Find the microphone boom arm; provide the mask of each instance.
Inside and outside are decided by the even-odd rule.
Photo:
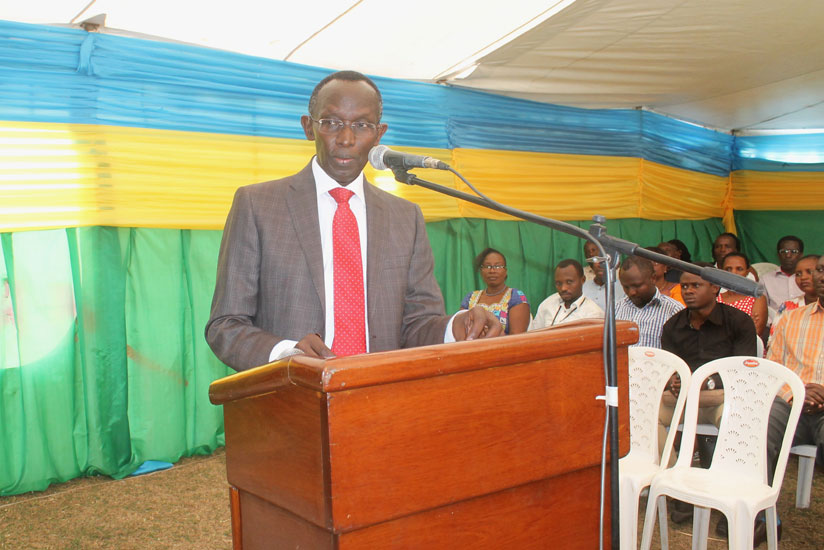
[[[602,450],[601,507],[600,544],[603,548],[603,503],[607,432],[609,436],[610,465],[611,547],[616,550],[620,547],[619,522],[619,491],[618,486],[619,474],[617,356],[615,316],[614,283],[620,254],[635,255],[697,275],[712,283],[752,296],[759,296],[764,291],[755,282],[715,268],[704,268],[644,249],[635,243],[608,235],[605,226],[606,218],[599,215],[593,216],[593,223],[588,231],[569,223],[545,217],[498,203],[482,196],[477,196],[421,179],[402,168],[392,167],[396,181],[410,185],[415,185],[556,230],[592,242],[597,246],[600,256],[607,262],[605,287],[606,301],[603,341],[603,353],[606,382],[605,394],[607,423]],[[470,186],[475,188],[452,168],[447,168]]]

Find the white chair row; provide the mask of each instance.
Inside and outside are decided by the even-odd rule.
[[[753,524],[757,513],[766,509],[769,549],[777,548],[777,536],[775,507],[803,399],[804,385],[791,370],[775,362],[753,357],[730,357],[710,362],[689,375],[689,369],[678,357],[661,350],[637,347],[630,349],[630,408],[631,430],[630,452],[619,464],[621,480],[621,548],[636,549],[638,499],[645,484],[649,484],[649,495],[641,546],[649,550],[657,511],[661,527],[661,548],[668,548],[666,508],[666,495],[694,505],[693,549],[706,549],[710,511],[713,507],[727,516],[729,527],[729,548],[734,549],[751,549],[753,545]],[[693,450],[697,431],[698,397],[703,382],[715,372],[721,376],[725,390],[724,405],[715,452],[710,469],[692,468]],[[669,429],[662,456],[658,460],[657,427],[660,397],[666,382],[675,371],[682,377],[682,387],[673,416],[673,428],[677,425],[681,409],[685,407],[683,436],[679,456],[673,468],[661,467],[668,464],[676,429]],[[795,395],[772,486],[767,483],[766,439],[769,414],[774,396],[786,383]]]

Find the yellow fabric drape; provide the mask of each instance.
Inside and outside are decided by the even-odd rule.
[[[734,171],[731,176],[732,186],[732,199],[736,209],[743,210],[815,210],[824,208],[824,172],[762,172],[746,170]]]
[[[597,213],[612,218],[636,217],[638,213],[638,159],[632,158],[552,154],[525,152],[467,149],[456,149],[453,153],[453,167],[490,198],[511,206],[537,214],[568,220],[587,219]],[[461,216],[495,219],[513,219],[503,214],[488,211],[482,207],[467,203],[461,205]],[[459,190],[472,192],[461,182]]]
[[[307,140],[200,133],[112,126],[0,122],[0,231],[96,225],[197,229],[222,229],[235,189],[242,185],[279,178],[299,171],[313,155],[315,145]],[[821,173],[793,172],[778,173],[741,171],[722,177],[665,166],[637,158],[489,150],[392,147],[399,150],[436,157],[451,164],[482,191],[498,201],[536,214],[567,220],[587,219],[597,212],[610,218],[695,219],[723,217],[728,228],[733,227],[732,209],[755,210],[824,209]],[[504,215],[421,188],[398,183],[389,171],[377,172],[367,166],[366,176],[381,188],[419,204],[427,221],[464,217],[510,219]],[[467,187],[448,171],[418,170],[421,178],[468,192]]]

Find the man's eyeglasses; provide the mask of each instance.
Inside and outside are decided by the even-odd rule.
[[[356,121],[350,122],[337,119],[328,118],[316,119],[309,117],[312,121],[318,124],[319,131],[324,134],[338,134],[344,127],[348,126],[355,134],[362,135],[370,135],[376,133],[378,124],[362,121]]]
[[[490,270],[499,270],[504,269],[507,267],[504,265],[480,265],[481,269]]]
[[[782,255],[796,254],[800,253],[800,249],[781,249],[777,252]]]

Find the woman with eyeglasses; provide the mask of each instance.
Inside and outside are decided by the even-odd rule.
[[[507,273],[505,256],[497,250],[488,247],[476,257],[474,263],[475,269],[479,271],[483,280],[486,285],[485,289],[477,290],[466,295],[461,304],[461,309],[469,309],[478,305],[494,314],[500,322],[506,334],[513,334],[526,332],[530,321],[530,311],[527,299],[523,292],[519,290],[506,285]]]

